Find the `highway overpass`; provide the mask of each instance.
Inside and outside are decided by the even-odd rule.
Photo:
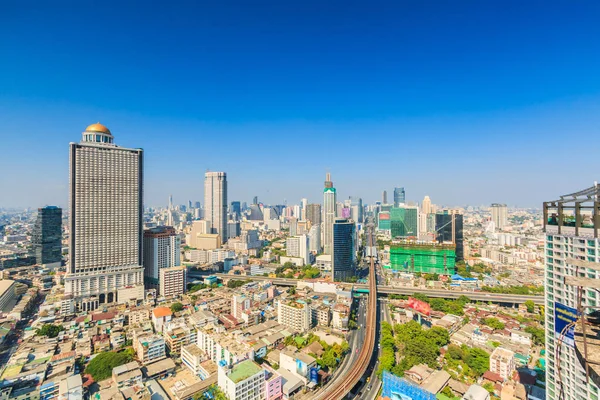
[[[429,297],[450,298],[457,298],[464,295],[475,301],[481,301],[497,303],[514,304],[521,304],[528,300],[532,300],[535,304],[544,305],[544,296],[499,294],[483,292],[449,290],[429,289],[409,287],[396,287],[377,285],[377,291],[378,295],[386,295],[390,294],[405,295],[410,295],[414,293],[422,293]],[[276,285],[281,286],[296,286],[299,280],[282,278],[272,278],[261,276],[247,276],[216,273],[215,275],[221,279],[240,279],[260,281],[262,280],[271,281]],[[369,289],[367,284],[352,284],[355,290],[368,292]],[[196,277],[202,278],[208,275],[191,272],[187,275],[192,278]]]

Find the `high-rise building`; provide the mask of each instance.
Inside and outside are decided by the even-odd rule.
[[[318,225],[314,225],[311,227],[308,235],[309,239],[309,249],[310,251],[315,253],[316,254],[321,252],[321,226],[320,224]]]
[[[422,203],[421,212],[427,215],[432,213],[431,201],[429,197],[430,196],[425,196],[423,201]]]
[[[413,206],[402,206],[400,207],[395,207],[390,210],[390,221],[391,237],[418,237],[418,208]]]
[[[363,212],[364,214],[363,203],[362,198],[356,197],[350,197],[350,201],[351,217],[354,221],[358,223],[362,223],[363,221]]]
[[[306,218],[313,226],[317,225],[321,225],[322,220],[321,211],[321,205],[319,204],[308,204],[306,208]]]
[[[62,209],[54,206],[49,206],[38,209],[38,213],[33,232],[32,239],[33,255],[35,256],[37,264],[46,265],[50,267],[60,267],[62,260]]]
[[[394,188],[394,207],[398,208],[399,206],[406,203],[405,191],[404,187],[398,187]]]
[[[159,292],[160,296],[168,298],[178,296],[186,293],[187,267],[182,265],[165,268],[161,268],[159,271]]]
[[[225,172],[206,172],[205,177],[204,193],[205,199],[204,203],[205,213],[205,220],[208,221],[211,231],[208,233],[219,234],[221,238],[221,243],[227,242],[227,181]]]
[[[199,209],[201,208],[201,203],[198,201],[197,200],[194,204],[194,208]]]
[[[307,235],[300,235],[287,238],[286,243],[286,252],[287,256],[292,257],[298,257],[303,259],[304,265],[310,265],[311,263],[310,257],[309,240]]]
[[[508,205],[504,204],[493,203],[490,208],[492,217],[492,221],[494,222],[496,229],[502,230],[508,223],[508,219],[507,206]]]
[[[334,221],[333,228],[332,265],[333,277],[335,281],[343,281],[348,279],[354,275],[356,263],[356,226],[353,220],[338,218]]]
[[[227,229],[228,239],[234,238],[240,236],[241,232],[240,227],[240,222],[238,221],[233,221],[229,220],[227,225]]]
[[[382,204],[388,204],[387,201],[387,191],[384,190],[382,193]]]
[[[436,241],[440,243],[453,243],[456,247],[456,261],[464,261],[464,247],[463,224],[463,215],[459,214],[453,210],[444,210],[435,214],[436,221],[435,225]]]
[[[253,199],[253,203],[251,204],[258,204],[258,196],[254,196]]]
[[[168,209],[171,210],[173,209],[173,198],[172,194],[168,196],[170,197],[169,198]]]
[[[300,212],[299,219],[304,220],[306,220],[306,216],[307,210],[308,201],[306,198],[302,198],[301,201],[300,208],[301,208]]]
[[[238,201],[232,201],[231,204],[231,211],[232,217],[233,215],[235,219],[239,219],[241,215],[241,203]]]
[[[143,253],[144,279],[146,288],[151,288],[160,289],[160,272],[162,269],[179,266],[181,263],[181,253],[180,249],[181,241],[174,228],[169,226],[158,226],[144,231],[143,242]]]
[[[586,354],[598,353],[597,344],[592,351],[591,340],[587,341],[587,351],[583,342],[581,323],[577,316],[579,310],[583,309],[586,313],[591,312],[598,304],[598,294],[592,287],[597,287],[597,281],[600,277],[600,211],[597,206],[600,196],[600,186],[594,186],[572,194],[560,196],[560,200],[544,202],[543,207],[545,238],[545,312],[546,366],[546,396],[548,400],[563,400],[596,399],[598,395],[598,376],[592,363],[589,376],[584,365]],[[577,320],[575,332],[566,330],[569,323]],[[580,282],[587,284],[589,288],[579,286]],[[596,337],[595,333],[587,333]]]
[[[76,307],[83,311],[95,310],[100,304],[135,300],[142,300],[144,296],[142,255],[143,213],[143,150],[119,147],[114,144],[110,130],[100,123],[87,126],[80,143],[70,143],[70,260],[69,269],[65,277],[65,293],[72,296]]]
[[[337,205],[336,198],[336,190],[333,186],[333,182],[331,180],[330,173],[327,172],[324,190],[323,219],[323,238],[324,254],[332,254],[333,240],[333,226],[336,216],[336,209]]]

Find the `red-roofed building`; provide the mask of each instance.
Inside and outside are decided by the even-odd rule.
[[[76,355],[76,351],[72,351],[68,352],[65,352],[57,354],[51,357],[50,361],[50,365],[54,365],[53,366],[66,361],[74,360]]]
[[[499,383],[501,383],[505,380],[498,374],[490,371],[486,371],[483,375],[484,384],[486,381],[494,384]]]
[[[110,312],[104,312],[106,313],[102,313],[92,314],[92,321],[97,322],[107,322],[113,319],[116,315],[116,313]]]
[[[169,307],[160,306],[162,307],[156,307],[152,312],[152,322],[154,326],[156,331],[162,333],[164,324],[168,322],[172,319],[172,313]]]

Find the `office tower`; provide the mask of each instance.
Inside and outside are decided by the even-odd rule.
[[[598,294],[593,288],[597,288],[600,268],[600,210],[598,204],[600,197],[600,186],[594,186],[572,194],[560,196],[560,200],[544,202],[543,207],[545,238],[545,322],[546,346],[546,399],[551,400],[565,400],[596,399],[598,395],[598,376],[595,370],[598,364],[590,364],[588,376],[584,363],[586,350],[583,341],[581,326],[581,321],[577,320],[574,333],[562,334],[563,329],[571,322],[576,320],[577,311],[582,305],[584,313],[590,313],[598,304]],[[588,354],[597,354],[598,346],[592,347],[592,340],[586,341]],[[589,324],[586,328],[588,337],[597,337]],[[575,286],[574,277],[591,287]],[[581,295],[581,304],[577,301]]]
[[[421,212],[427,215],[432,213],[432,208],[431,201],[429,197],[430,196],[425,196],[423,201],[422,203]]]
[[[405,189],[402,187],[396,188],[394,188],[394,207],[398,207],[406,202],[405,193]]]
[[[301,211],[299,218],[302,220],[306,220],[306,216],[308,201],[306,198],[302,198],[301,201],[300,208],[301,208],[300,212]]]
[[[304,265],[310,265],[310,258],[309,239],[307,235],[298,235],[286,239],[286,252],[287,256],[292,257],[298,257],[303,259]]]
[[[298,219],[294,217],[290,218],[289,219],[289,232],[290,236],[295,236],[297,235],[298,227]]]
[[[358,223],[362,223],[363,221],[363,213],[364,211],[362,198],[356,197],[350,197],[350,201],[351,217],[354,221]]]
[[[253,199],[253,203],[251,204],[258,204],[258,196],[254,196]]]
[[[54,206],[49,206],[39,209],[32,236],[32,248],[37,264],[46,265],[53,268],[60,267],[62,260],[62,209]]]
[[[356,226],[354,221],[342,218],[338,218],[334,220],[333,229],[332,263],[333,279],[336,281],[343,281],[348,279],[354,275],[356,260]]]
[[[257,204],[252,204],[250,207],[250,212],[248,216],[247,217],[248,220],[255,221],[260,221],[264,220],[264,216],[262,211],[259,205]]]
[[[390,209],[390,221],[391,237],[418,237],[418,207],[402,206],[400,207],[395,207]]]
[[[336,190],[333,186],[333,182],[331,180],[330,173],[327,173],[324,188],[323,220],[323,236],[324,254],[332,254],[333,238],[333,226],[336,216],[336,210],[337,206],[336,197]]]
[[[196,201],[194,205],[194,208],[199,209],[201,208],[201,203],[198,201]]]
[[[173,209],[173,198],[172,194],[168,196],[170,197],[169,198],[168,209],[171,210]]]
[[[221,243],[227,242],[227,181],[225,172],[206,172],[205,177],[205,198],[204,202],[205,212],[205,220],[208,221],[211,231],[208,233],[219,234],[221,238]]]
[[[179,296],[186,292],[187,267],[185,265],[181,266],[177,266],[159,269],[159,292],[160,296],[167,298]]]
[[[455,245],[456,262],[464,260],[464,247],[463,224],[463,215],[459,214],[453,210],[444,210],[435,214],[435,218],[436,220],[435,225],[436,241],[440,243],[451,243]]]
[[[188,211],[192,209],[193,207],[192,201],[190,200],[188,200],[188,204],[187,209]]]
[[[311,227],[308,235],[309,239],[309,250],[314,253],[317,254],[321,252],[321,226],[320,224],[318,225],[314,225]]]
[[[69,269],[65,278],[65,293],[71,296],[75,307],[83,311],[95,310],[100,304],[116,302],[122,303],[132,300],[142,300],[144,295],[142,258],[143,210],[143,150],[118,147],[113,142],[114,138],[109,129],[99,123],[86,127],[80,143],[70,143],[70,258]]]
[[[308,204],[306,208],[306,218],[312,225],[313,226],[317,225],[321,225],[322,220],[321,215],[321,205],[319,204]]]
[[[229,220],[227,225],[227,229],[228,239],[229,239],[240,236],[241,231],[240,230],[240,222],[238,221],[233,221]]]
[[[382,204],[388,204],[387,201],[387,191],[384,190],[382,194]]]
[[[503,204],[493,203],[490,208],[492,217],[492,221],[494,222],[496,229],[501,230],[507,225],[508,221],[507,205]]]
[[[160,271],[165,268],[175,267],[181,264],[180,249],[181,241],[174,228],[169,226],[159,226],[144,231],[143,238],[143,254],[144,276],[144,281],[146,288],[160,289],[159,285],[160,277]]]
[[[238,201],[232,201],[231,204],[231,214],[236,218],[234,219],[239,219],[241,215],[241,203]]]

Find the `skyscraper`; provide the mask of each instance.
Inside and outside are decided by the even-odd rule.
[[[350,197],[350,201],[351,217],[354,221],[358,223],[362,223],[363,221],[363,212],[364,214],[363,203],[362,198],[358,197]]]
[[[336,190],[333,186],[333,182],[331,180],[330,173],[327,173],[324,190],[323,219],[323,238],[324,254],[332,254],[333,238],[333,226],[336,216],[336,208],[337,204],[336,199]]]
[[[321,211],[321,205],[319,204],[308,204],[306,208],[306,219],[311,222],[313,226],[317,225],[321,225],[322,220]]]
[[[492,220],[494,222],[496,229],[502,229],[506,226],[508,222],[507,205],[503,204],[493,203],[490,208],[491,212]]]
[[[234,218],[237,219],[241,216],[241,203],[238,201],[232,201],[231,204],[231,213]]]
[[[418,237],[418,211],[417,207],[405,206],[401,207],[395,207],[390,210],[390,221],[391,237]]]
[[[406,200],[405,195],[405,189],[402,187],[398,187],[394,188],[394,207],[398,207],[402,204],[404,204]]]
[[[422,205],[421,210],[424,214],[428,214],[432,213],[431,201],[429,197],[430,196],[425,196]]]
[[[212,234],[219,234],[221,237],[221,243],[227,242],[227,181],[225,172],[206,172],[205,176],[204,195],[205,220],[209,222],[209,226]]]
[[[546,370],[546,396],[548,400],[565,400],[596,399],[598,395],[598,384],[597,363],[590,363],[589,376],[584,365],[586,354],[597,354],[598,349],[596,336],[597,327],[586,322],[588,339],[584,346],[580,317],[576,315],[581,312],[588,313],[592,312],[598,304],[598,293],[593,289],[598,287],[598,281],[600,273],[600,211],[597,204],[600,199],[600,186],[595,185],[572,194],[560,196],[560,200],[548,201],[543,204],[545,239],[545,306]],[[575,329],[569,334],[567,326],[576,320]]]
[[[333,279],[336,281],[343,281],[348,279],[354,275],[356,260],[355,246],[356,244],[356,226],[353,220],[338,218],[334,220],[333,229],[332,262]]]
[[[170,197],[169,198],[168,209],[171,210],[173,209],[173,198],[172,194],[168,196]]]
[[[174,228],[169,226],[160,226],[144,231],[143,239],[143,254],[144,276],[145,284],[147,288],[159,288],[160,270],[166,268],[175,267],[180,265],[181,252],[180,247],[181,241]]]
[[[37,264],[47,265],[51,267],[57,267],[61,265],[62,257],[62,209],[54,206],[43,207],[38,209],[38,213],[33,232],[32,239],[33,252],[36,259]]]
[[[452,243],[456,246],[455,251],[456,257],[456,261],[464,261],[464,248],[463,225],[463,215],[457,213],[450,210],[445,210],[436,214],[435,215],[436,224],[435,222],[436,241],[440,243]]]
[[[258,204],[258,196],[254,196],[253,201],[252,205],[253,204]]]
[[[388,204],[387,201],[387,191],[384,190],[382,194],[382,204]]]
[[[70,143],[70,264],[65,280],[65,293],[73,299],[73,306],[83,311],[95,310],[100,304],[143,299],[142,235],[143,231],[143,150],[125,148],[114,145],[111,131],[99,122],[86,127],[80,143]]]

